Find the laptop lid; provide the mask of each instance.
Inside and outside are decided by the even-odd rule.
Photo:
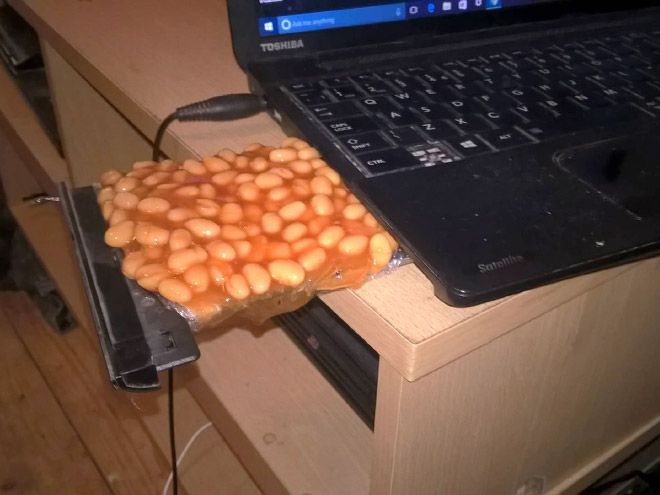
[[[577,16],[622,9],[629,9],[658,5],[658,0],[628,0],[624,2],[581,0],[422,0],[408,1],[386,0],[227,0],[233,45],[236,57],[242,68],[247,69],[251,64],[295,57],[304,57],[324,52],[387,43],[396,43],[413,37],[416,43],[425,36],[434,37],[448,34],[559,18],[566,15]]]

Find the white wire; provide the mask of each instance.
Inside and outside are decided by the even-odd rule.
[[[212,425],[211,421],[207,423],[200,427],[191,437],[181,453],[178,458],[176,463],[177,467],[179,467],[184,457],[194,442],[203,431]],[[162,495],[167,495],[169,488],[173,478],[173,472],[170,472],[163,489]]]

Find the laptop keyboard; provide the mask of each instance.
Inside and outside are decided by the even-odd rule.
[[[536,144],[561,136],[612,123],[640,122],[660,117],[660,31],[650,33],[632,33],[525,50],[517,50],[452,61],[434,61],[432,56],[425,64],[406,65],[370,72],[357,71],[340,77],[291,84],[286,89],[323,124],[353,157],[366,175],[371,175],[462,160],[472,156]]]

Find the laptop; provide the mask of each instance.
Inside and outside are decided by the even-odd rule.
[[[238,63],[247,72],[252,91],[267,96],[272,115],[290,135],[297,135],[311,142],[400,243],[422,272],[433,282],[436,296],[451,306],[470,306],[571,276],[656,254],[660,241],[660,2],[629,0],[622,2],[539,0],[435,0],[398,2],[391,0],[228,0],[233,46]]]

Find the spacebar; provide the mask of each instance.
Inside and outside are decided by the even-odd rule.
[[[574,132],[606,126],[610,126],[635,121],[640,121],[653,119],[650,115],[629,104],[625,104],[611,107],[598,108],[570,114],[565,114],[553,119],[544,120],[539,124],[546,129],[548,135],[555,135],[566,134]]]

